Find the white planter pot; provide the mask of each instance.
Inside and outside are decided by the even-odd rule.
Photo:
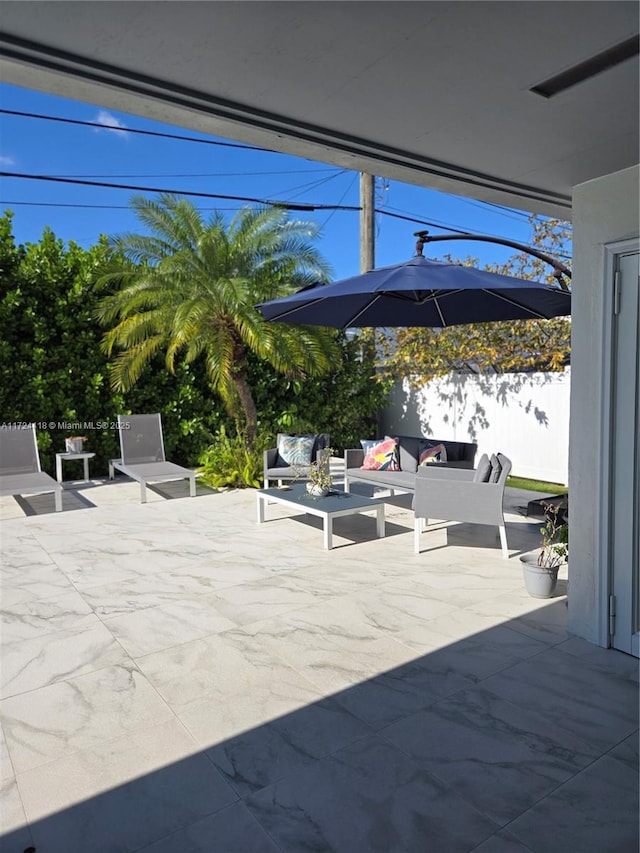
[[[329,492],[329,488],[325,487],[324,488],[310,482],[306,483],[306,489],[309,494],[314,497],[323,497],[327,496]]]
[[[538,551],[523,555],[520,558],[522,564],[523,574],[526,589],[530,596],[536,598],[548,598],[552,597],[557,585],[557,577],[560,566],[550,567],[542,567],[537,565],[538,557],[540,552]]]

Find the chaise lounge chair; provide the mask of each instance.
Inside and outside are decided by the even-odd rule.
[[[420,536],[431,518],[477,524],[493,525],[498,526],[503,557],[509,557],[503,508],[503,500],[506,481],[512,466],[511,460],[500,453],[489,458],[484,453],[475,470],[451,468],[441,468],[437,465],[419,467],[416,477],[413,507],[415,516],[414,539],[414,552],[420,554]]]
[[[141,503],[146,503],[146,485],[153,482],[161,482],[170,480],[189,479],[190,497],[196,496],[195,471],[166,461],[164,448],[160,413],[155,414],[117,415],[121,452],[121,458],[109,460],[109,478],[114,479],[114,468],[140,483],[141,493]]]
[[[20,426],[4,426],[0,428],[0,496],[26,495],[53,492],[56,512],[62,511],[62,485],[41,469],[37,444],[35,424],[27,424]]]

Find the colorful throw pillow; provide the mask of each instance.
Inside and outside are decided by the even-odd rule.
[[[398,435],[385,435],[385,439],[394,438],[398,441],[399,453],[399,464],[402,471],[413,473],[417,470],[420,453],[428,443],[423,438]]]
[[[284,435],[279,435],[277,443],[278,451],[278,463],[281,459],[287,466],[309,466],[311,462],[312,453],[316,439],[316,435],[302,435],[298,436]]]
[[[429,464],[447,462],[447,453],[444,444],[438,444],[427,448],[422,451],[419,458],[419,466],[423,466]]]
[[[394,439],[386,439],[376,443],[365,451],[365,456],[361,469],[366,470],[375,470],[400,471],[398,449],[398,442]]]

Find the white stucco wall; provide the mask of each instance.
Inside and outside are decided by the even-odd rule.
[[[605,245],[639,236],[639,195],[640,169],[636,166],[574,187],[573,204],[573,231],[572,368],[569,466],[570,513],[569,631],[600,645],[607,645],[606,606],[608,566],[601,564],[602,545],[607,533],[602,500],[608,450],[602,439],[602,421],[609,407],[606,375],[610,357],[607,329],[611,315],[610,293],[605,293],[607,274]]]
[[[562,373],[519,373],[495,375],[453,375],[436,379],[413,391],[407,380],[395,386],[388,406],[380,417],[380,429],[389,434],[428,435],[436,438],[477,442],[478,454],[502,452],[512,460],[514,475],[564,484],[568,483],[570,371]]]

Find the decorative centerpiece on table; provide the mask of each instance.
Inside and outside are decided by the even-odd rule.
[[[332,452],[331,448],[327,448],[318,452],[317,459],[311,463],[307,477],[308,481],[306,487],[308,493],[314,497],[324,497],[328,495],[331,489],[332,483],[329,460]]]

